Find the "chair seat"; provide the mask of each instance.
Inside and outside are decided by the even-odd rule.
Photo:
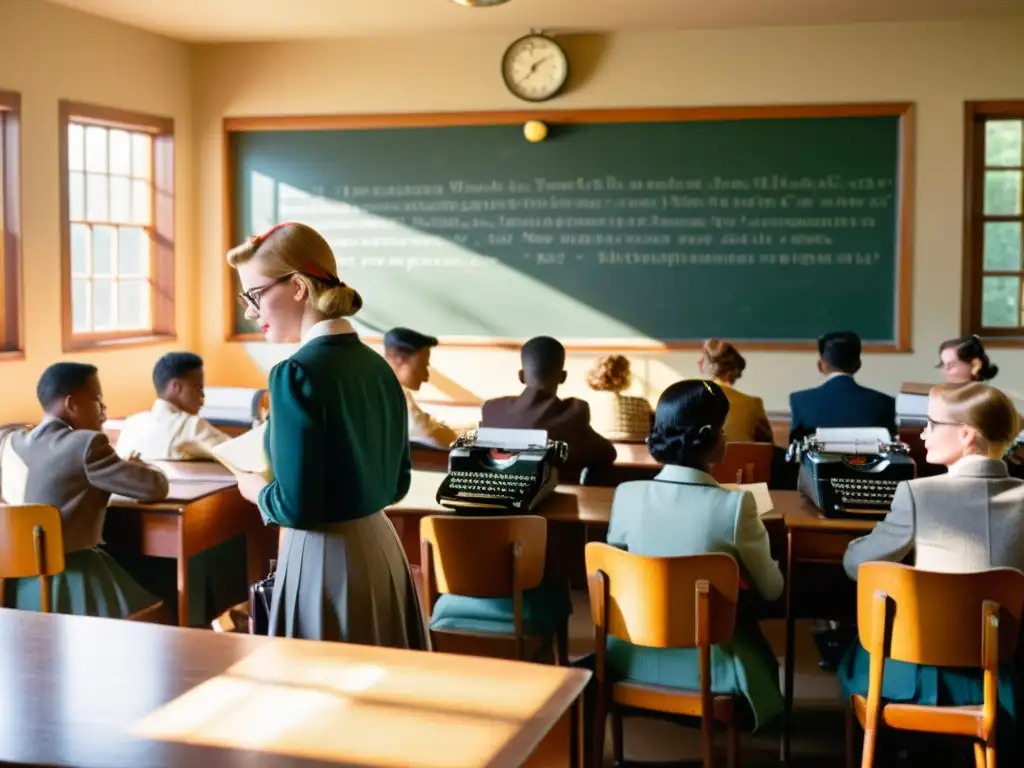
[[[615,704],[622,707],[636,708],[686,716],[700,717],[702,715],[700,691],[696,690],[675,688],[625,680],[615,682],[612,686],[612,697]],[[722,722],[730,722],[734,720],[737,711],[736,696],[728,694],[713,694],[712,699],[713,715],[715,720]]]
[[[879,721],[889,728],[970,737],[984,740],[988,734],[982,733],[982,723],[983,705],[944,706],[932,706],[913,704],[883,703]],[[853,711],[863,727],[866,715],[866,698],[861,695],[852,695],[851,700]]]

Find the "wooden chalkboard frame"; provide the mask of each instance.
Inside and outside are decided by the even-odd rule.
[[[914,104],[907,102],[884,103],[812,104],[799,105],[513,111],[487,112],[229,117],[223,119],[223,252],[251,233],[234,233],[232,210],[233,192],[232,185],[233,173],[230,137],[232,133],[266,131],[297,131],[522,124],[530,120],[540,120],[550,124],[610,123],[619,122],[668,122],[804,118],[896,116],[900,118],[897,217],[898,251],[896,326],[893,343],[866,345],[863,351],[874,353],[906,353],[911,351],[915,115]],[[699,349],[699,342],[627,344],[566,343],[567,349],[591,351],[659,351]],[[226,341],[249,342],[263,340],[260,334],[239,333],[236,328],[234,307],[237,299],[232,290],[231,268],[224,262],[224,327]],[[742,342],[743,351],[816,351],[816,344],[808,343],[761,342]],[[508,340],[494,339],[477,341],[457,340],[445,341],[446,346],[518,349],[521,343]],[[366,341],[379,342],[380,338],[366,337]]]

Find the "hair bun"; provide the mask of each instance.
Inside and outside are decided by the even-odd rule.
[[[339,284],[325,290],[316,299],[316,309],[330,319],[349,317],[357,313],[362,307],[363,303],[360,294],[354,289],[344,283]]]

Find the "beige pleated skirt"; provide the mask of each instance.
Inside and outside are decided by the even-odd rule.
[[[269,627],[271,636],[334,641],[408,649],[429,650],[429,643],[410,566],[394,527],[382,511],[366,517],[313,530],[284,529],[273,591]]]

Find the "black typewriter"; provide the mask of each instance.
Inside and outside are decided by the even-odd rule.
[[[803,444],[794,449],[800,464],[798,489],[829,517],[883,518],[889,510],[898,484],[916,477],[916,466],[906,445],[892,439],[887,433],[877,435],[871,430],[871,436],[858,438],[857,433],[866,434],[860,430],[819,430],[814,436],[806,438]]]
[[[438,490],[436,500],[441,505],[470,515],[530,513],[558,483],[557,466],[564,463],[568,453],[566,443],[547,440],[546,432],[534,430],[494,430],[481,428],[473,435],[460,437],[451,449],[448,474]]]

